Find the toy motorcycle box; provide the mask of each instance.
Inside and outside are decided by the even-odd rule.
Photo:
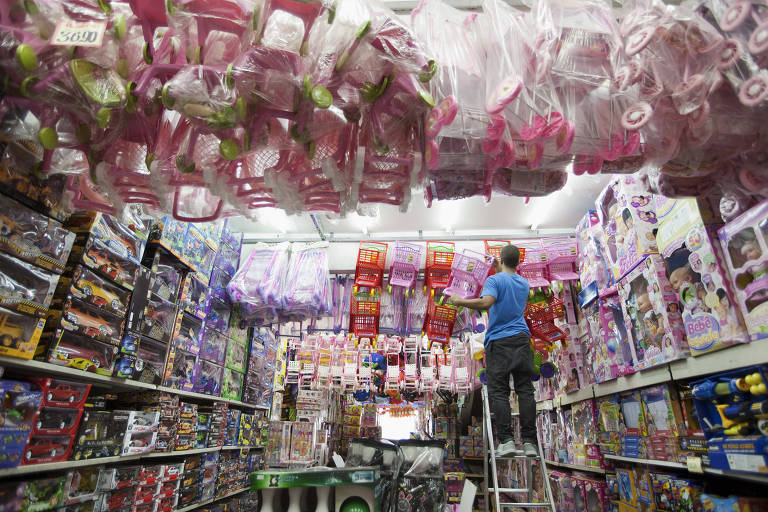
[[[91,213],[74,215],[69,218],[67,226],[82,239],[89,238],[94,238],[100,241],[108,247],[118,256],[123,259],[128,259],[137,263],[141,261],[143,255],[145,242],[130,229],[112,216],[98,212],[89,212]]]
[[[0,355],[20,358],[25,359],[31,359],[35,353],[45,324],[45,319],[27,315],[19,312],[0,308]]]
[[[48,329],[52,330],[58,327],[71,331],[93,339],[117,346],[121,343],[124,325],[124,318],[106,311],[91,304],[69,296],[60,305],[56,304],[57,309],[50,309],[46,325]]]
[[[44,270],[29,263],[13,257],[6,253],[0,253],[0,307],[17,311],[22,313],[44,317],[53,297],[54,291],[60,276]]]
[[[47,359],[49,363],[90,371],[103,375],[111,376],[115,359],[119,350],[117,346],[100,342],[92,338],[86,337],[64,329],[59,329],[47,336],[45,342],[42,346],[41,356],[47,351]]]
[[[126,314],[130,302],[131,292],[106,279],[83,265],[77,264],[73,269],[71,274],[67,273],[61,277],[57,297],[69,295],[121,316]]]
[[[62,274],[75,239],[75,234],[63,228],[60,223],[36,212],[0,194],[0,250],[18,258],[55,273]]]

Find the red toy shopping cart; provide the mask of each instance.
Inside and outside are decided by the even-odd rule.
[[[355,273],[355,279],[354,283],[356,287],[368,287],[375,288],[381,286],[386,259],[387,243],[365,241],[360,243]]]

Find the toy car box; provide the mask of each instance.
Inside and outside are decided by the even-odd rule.
[[[172,340],[172,344],[176,347],[194,354],[200,353],[202,330],[202,325],[201,321],[192,315],[179,309],[176,316]]]
[[[169,343],[173,335],[176,316],[176,305],[150,293],[144,313],[141,331],[143,335],[147,336],[161,342]]]
[[[44,317],[47,310],[50,305],[59,278],[58,274],[52,273],[5,253],[0,252],[0,307],[17,311],[22,313]]]
[[[124,437],[122,454],[127,455],[153,452],[156,440],[157,432],[134,432],[128,431]]]
[[[193,391],[206,394],[217,396],[221,393],[221,384],[224,368],[212,362],[204,360],[200,360],[200,369],[196,377],[195,383]]]
[[[112,216],[98,212],[88,212],[90,213],[72,215],[67,222],[68,228],[77,234],[79,239],[92,238],[100,241],[109,247],[120,258],[134,261],[138,264],[142,258],[144,250],[145,241],[130,229]]]
[[[142,337],[135,335],[136,341],[134,345],[135,352],[128,354],[121,354],[118,358],[115,364],[114,375],[123,378],[128,378],[151,384],[161,384],[164,372],[167,349],[167,345],[147,337]],[[129,335],[127,333],[123,340]]]
[[[225,367],[223,375],[221,397],[236,400],[240,400],[242,390],[243,378],[243,374]]]
[[[620,279],[618,289],[625,323],[631,343],[635,368],[641,370],[688,356],[689,351],[679,305],[672,287],[666,275],[666,268],[660,254],[650,254],[633,269]]]
[[[115,284],[84,266],[77,264],[70,273],[61,276],[60,285],[56,293],[57,298],[69,295],[121,316],[125,315],[128,309],[131,297],[131,292]]]
[[[768,264],[768,225],[765,221],[768,216],[768,200],[765,200],[718,230],[718,234],[723,251],[724,261],[732,285],[732,289],[748,330],[751,342],[768,337]]]
[[[214,362],[220,365],[224,365],[226,358],[226,353],[228,342],[228,338],[224,335],[212,327],[206,324],[202,334],[202,339],[200,351],[200,358]]]
[[[22,503],[21,512],[41,512],[53,509],[63,504],[64,500],[64,488],[66,481],[66,475],[52,476],[54,477],[39,478],[29,481],[26,486]]]
[[[37,418],[33,427],[32,435],[65,435],[70,436],[74,434],[79,424],[83,412],[83,408],[55,407],[42,406],[38,414]]]
[[[661,221],[656,235],[659,250],[664,259],[668,278],[680,306],[688,343],[693,356],[721,349],[734,344],[748,342],[748,334],[740,311],[735,303],[731,287],[720,264],[721,254],[714,232],[707,229],[700,213],[697,201],[692,199],[678,199],[671,210]]]
[[[35,353],[45,324],[45,319],[31,316],[18,312],[0,308],[0,355],[15,357],[25,359],[31,359]]]
[[[198,356],[172,347],[169,352],[164,381],[165,386],[186,391],[191,391],[194,386],[196,376],[199,369]]]
[[[206,312],[208,307],[209,297],[209,289],[195,274],[189,273],[185,278],[182,287],[179,303],[184,310],[202,320],[206,319]]]
[[[117,410],[114,413],[119,413],[122,418],[123,414],[127,415],[127,425],[126,432],[132,432],[136,433],[156,431],[158,427],[160,414],[158,411]]]
[[[74,241],[75,235],[62,227],[61,223],[44,216],[0,194],[0,225],[2,229],[0,233],[0,251],[5,252],[13,256],[58,274],[63,272]]]
[[[41,358],[47,349],[47,361],[54,364],[90,371],[103,375],[111,376],[115,358],[119,350],[117,346],[104,343],[83,336],[64,329],[60,329],[45,337],[45,343],[40,346],[44,347],[40,352]]]
[[[126,430],[128,425],[126,416],[108,410],[85,408],[80,427],[76,436],[72,452],[72,459],[77,460],[116,456],[121,454]]]
[[[129,290],[133,289],[140,264],[132,259],[122,258],[106,244],[94,238],[90,238],[82,245],[75,245],[71,251],[70,260],[71,266],[82,263],[115,283],[124,287]]]
[[[84,405],[92,385],[82,383],[53,378],[31,378],[30,381],[43,395],[43,405],[54,407],[72,407],[77,408]]]
[[[24,450],[21,465],[37,464],[64,461],[68,459],[74,436],[72,435],[55,435],[51,436],[43,435],[31,435]]]
[[[100,341],[117,346],[121,344],[124,325],[124,318],[106,311],[91,304],[72,297],[68,297],[60,304],[55,304],[49,312],[46,324],[46,328],[51,331],[59,327],[72,332]]]

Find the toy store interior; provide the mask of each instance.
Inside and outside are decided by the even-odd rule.
[[[768,60],[768,3],[752,0],[0,0],[0,512],[523,512],[768,512]]]

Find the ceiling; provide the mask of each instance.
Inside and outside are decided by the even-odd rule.
[[[529,229],[570,231],[588,209],[594,208],[595,199],[610,179],[610,175],[582,176],[571,175],[565,188],[547,197],[531,199],[527,205],[524,198],[496,196],[488,204],[480,197],[454,201],[435,202],[431,208],[427,208],[421,194],[414,191],[414,198],[407,213],[402,213],[396,206],[382,205],[373,208],[373,216],[363,216],[352,214],[343,219],[334,218],[321,214],[316,217],[320,228],[330,239],[357,238],[383,238],[390,239],[419,236],[419,229],[426,236],[438,234],[459,236],[488,235],[516,232]],[[300,239],[315,240],[320,238],[309,214],[287,216],[282,210],[264,209],[257,212],[257,219],[253,221],[241,217],[229,219],[233,230],[242,231],[248,241],[286,239]]]

